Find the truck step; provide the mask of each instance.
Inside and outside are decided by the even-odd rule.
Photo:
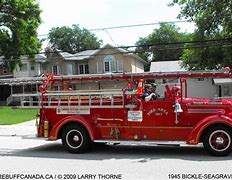
[[[183,141],[151,141],[153,140],[147,141],[140,141],[124,140],[116,140],[106,139],[103,139],[99,140],[94,140],[94,142],[99,143],[106,143],[110,145],[120,144],[123,145],[134,145],[151,146],[192,146],[185,143],[187,142]]]

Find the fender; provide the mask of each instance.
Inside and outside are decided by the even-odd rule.
[[[187,144],[198,144],[200,140],[200,138],[204,130],[211,125],[221,123],[219,124],[224,124],[229,126],[232,127],[232,119],[227,116],[221,115],[214,115],[210,116],[197,123],[196,125],[191,132],[187,140]]]
[[[59,121],[52,129],[49,134],[49,140],[57,140],[59,131],[60,131],[62,127],[66,124],[71,122],[75,123],[79,123],[83,125],[87,130],[90,136],[91,140],[94,140],[94,132],[90,125],[90,123],[86,121],[83,117],[79,116],[69,116]]]

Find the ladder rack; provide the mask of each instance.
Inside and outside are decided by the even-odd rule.
[[[231,73],[229,71],[223,70],[198,70],[196,71],[188,71],[168,72],[152,72],[132,73],[116,73],[102,74],[98,74],[78,75],[64,75],[66,76],[60,75],[54,76],[53,75],[52,80],[98,80],[119,79],[127,79],[152,78],[191,78],[210,77],[217,77],[222,78],[231,77]]]
[[[21,103],[18,107],[25,108],[55,108],[61,111],[62,111],[62,109],[68,110],[71,112],[75,110],[76,109],[81,110],[79,109],[101,108],[123,108],[124,106],[124,100],[123,91],[101,92],[70,92],[56,91],[58,92],[51,91],[53,92],[48,92],[41,94],[33,94],[33,96],[30,96],[26,94],[17,95],[20,99]],[[38,97],[38,101],[34,101],[32,97]]]

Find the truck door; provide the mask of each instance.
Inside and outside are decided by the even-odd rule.
[[[144,140],[182,140],[184,136],[189,133],[184,129],[186,128],[182,126],[182,122],[180,118],[180,113],[175,113],[175,107],[177,98],[176,98],[170,94],[166,94],[164,98],[159,98],[155,100],[151,100],[147,102],[143,100],[141,102],[140,108],[136,108],[127,112],[128,125],[135,137]]]

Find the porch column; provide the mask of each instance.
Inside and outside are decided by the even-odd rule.
[[[36,84],[36,95],[38,92],[38,84],[36,82],[35,86]]]
[[[33,85],[31,81],[30,88],[30,93],[32,93],[33,89],[33,87],[32,89]]]
[[[13,93],[13,84],[10,84],[11,88],[11,96]]]
[[[23,95],[24,93],[24,84],[22,84],[22,85]]]

